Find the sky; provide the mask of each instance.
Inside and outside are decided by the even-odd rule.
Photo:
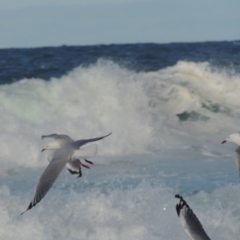
[[[0,0],[0,48],[56,46],[67,45],[117,44],[122,43],[160,43],[183,42],[224,41],[240,40],[240,0],[39,0],[20,0],[16,1],[10,0]]]

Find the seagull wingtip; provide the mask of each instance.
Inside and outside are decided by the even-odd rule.
[[[27,212],[28,210],[27,208],[25,211],[20,214],[20,216]]]

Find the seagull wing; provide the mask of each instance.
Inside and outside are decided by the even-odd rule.
[[[94,145],[90,145],[79,149],[74,151],[74,154],[72,155],[72,159],[82,159],[94,157],[97,153],[98,148],[96,144],[92,144]]]
[[[191,238],[193,240],[210,240],[210,239],[204,230],[200,222],[197,217],[192,210],[185,201],[180,195],[175,195],[176,203],[176,210],[181,223],[183,226],[186,232]]]
[[[235,150],[236,156],[236,163],[239,175],[240,175],[240,147],[239,147]]]
[[[68,161],[66,166],[70,173],[72,174],[76,174],[78,178],[82,176],[81,164],[79,159],[74,159],[76,160],[72,160]]]
[[[47,193],[60,174],[70,158],[73,152],[68,149],[64,148],[62,149],[56,150],[51,161],[43,173],[39,180],[33,200],[30,203],[27,209],[22,214],[29,210],[37,204]]]
[[[105,138],[110,135],[112,134],[110,132],[109,134],[101,137],[89,139],[85,139],[74,141],[72,144],[72,146],[76,149],[80,148],[81,146],[87,143],[101,140],[101,139]]]
[[[71,139],[68,135],[60,134],[52,134],[48,135],[42,135],[42,139],[47,138],[52,138],[56,140],[63,139],[61,140],[66,140],[73,141],[73,139]]]

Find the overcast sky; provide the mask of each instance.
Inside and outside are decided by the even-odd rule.
[[[16,1],[8,0],[0,0],[0,48],[19,47],[55,46],[66,45],[85,45],[119,43],[141,43],[150,42],[159,43],[182,42],[210,41],[233,40],[240,40],[240,0],[37,0],[20,0]]]

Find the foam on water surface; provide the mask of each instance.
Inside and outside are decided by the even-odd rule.
[[[113,183],[110,179],[106,179],[105,193],[103,190],[103,183],[94,184],[84,187],[90,183],[84,180],[75,187],[69,182],[52,189],[46,198],[36,207],[22,216],[19,216],[19,210],[24,208],[29,197],[30,190],[22,196],[11,193],[7,186],[0,188],[1,198],[1,227],[2,225],[1,236],[4,239],[15,239],[13,238],[36,239],[113,239],[175,239],[177,235],[179,240],[187,238],[178,220],[174,206],[174,196],[176,189],[169,188],[157,181],[150,183],[144,180],[140,181],[135,187],[124,187],[119,179],[119,185],[112,188]],[[238,186],[229,184],[229,185],[217,189],[210,193],[203,191],[193,195],[185,195],[187,201],[199,218],[210,237],[214,239],[232,239],[237,238],[239,229],[239,211],[240,207],[238,199],[240,190]]]

